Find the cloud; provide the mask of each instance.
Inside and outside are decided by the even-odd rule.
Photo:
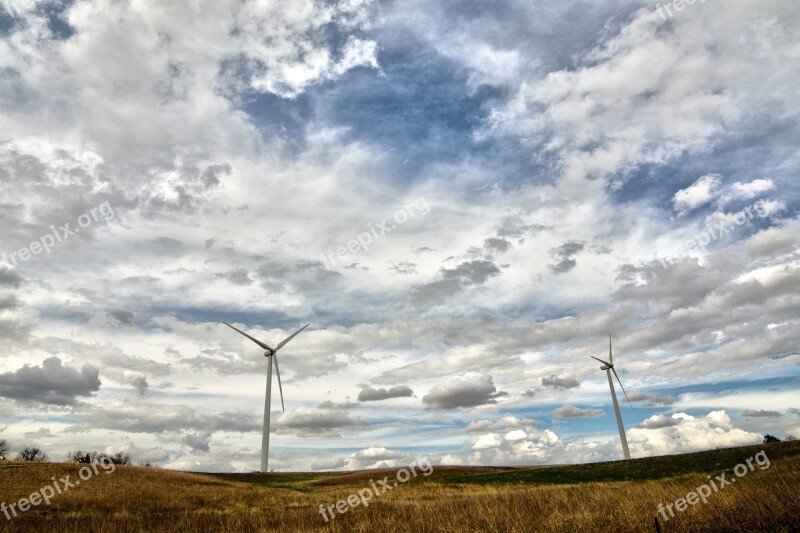
[[[158,447],[147,448],[137,446],[131,441],[120,446],[108,446],[103,451],[107,454],[112,455],[118,452],[126,452],[130,454],[134,463],[141,463],[160,464],[170,460],[170,453],[165,449]]]
[[[142,375],[128,374],[127,379],[128,383],[136,390],[137,394],[141,396],[145,394],[149,386],[146,377]]]
[[[783,416],[781,412],[776,411],[760,410],[754,410],[748,409],[743,411],[742,416],[749,418],[774,418]]]
[[[55,436],[49,428],[42,427],[35,431],[26,432],[23,434],[25,438],[30,439],[50,438]]]
[[[3,262],[0,262],[0,287],[18,288],[24,279],[8,265]]]
[[[574,406],[570,404],[566,404],[554,410],[554,415],[560,418],[599,418],[605,416],[605,411],[598,409],[590,409],[592,408],[582,409]]]
[[[498,431],[470,437],[465,452],[445,454],[436,458],[439,464],[482,465],[517,465],[583,463],[616,460],[622,457],[621,445],[616,435],[611,439],[600,442],[589,438],[573,439],[562,439],[554,431],[520,428],[504,433]],[[659,415],[648,418],[628,431],[628,439],[632,455],[637,458],[692,452],[760,443],[763,437],[759,434],[747,432],[735,427],[724,412],[711,412],[706,417],[696,418],[680,413],[667,417]]]
[[[511,243],[505,239],[497,238],[492,238],[484,240],[484,245],[486,249],[492,252],[501,253],[508,251],[511,247]]]
[[[93,428],[98,428],[122,431],[130,433],[149,433],[156,434],[190,430],[197,432],[259,432],[263,429],[260,417],[240,412],[200,413],[187,405],[160,404],[147,402],[116,401],[94,407],[90,410],[77,415],[81,425],[69,427],[66,431],[76,433],[85,432]]]
[[[500,436],[493,434],[486,434],[488,435],[483,435],[477,438],[473,444],[471,449],[478,450],[483,450],[493,448],[497,448],[502,445],[502,440]]]
[[[375,389],[371,387],[366,387],[360,391],[357,399],[362,402],[375,401],[380,401],[393,398],[408,397],[413,396],[413,392],[408,386],[395,386],[387,390],[386,388]]]
[[[313,471],[330,471],[342,469],[347,464],[347,460],[342,457],[331,457],[322,459],[312,462],[310,466]]]
[[[496,403],[497,398],[506,394],[497,390],[490,375],[471,372],[465,375],[453,377],[431,389],[422,399],[428,409],[442,410],[463,407],[473,407],[486,404]]]
[[[772,257],[781,255],[792,252],[797,246],[798,241],[798,237],[792,227],[788,226],[769,228],[761,231],[748,240],[744,245],[745,249],[755,256],[763,256]]]
[[[135,315],[133,312],[121,310],[114,310],[110,312],[109,311],[109,315],[120,323],[127,325],[132,325],[135,317]]]
[[[722,176],[715,174],[708,174],[700,178],[687,188],[677,191],[673,198],[673,205],[676,212],[680,215],[684,215],[696,209],[713,201],[719,194],[719,189],[722,183]]]
[[[340,437],[340,430],[345,429],[350,430],[370,425],[364,420],[351,418],[345,410],[316,409],[301,407],[296,409],[282,413],[273,421],[273,426],[278,434],[291,434],[303,437],[314,437],[318,436],[333,437]]]
[[[26,365],[15,372],[11,372],[0,375],[0,396],[20,401],[26,401],[57,405],[72,405],[77,403],[79,397],[89,397],[100,389],[99,370],[94,366],[86,364],[80,370],[62,365],[61,359],[57,357],[51,357],[44,360],[41,366],[34,366]]]
[[[414,302],[420,305],[443,303],[445,300],[470,287],[484,284],[490,279],[500,275],[501,271],[493,261],[483,259],[463,262],[453,268],[442,268],[439,272],[439,280],[415,288],[413,295]]]
[[[773,189],[774,187],[774,181],[768,178],[761,178],[745,183],[736,182],[732,186],[732,190],[736,198],[743,199],[751,199]]]
[[[358,451],[349,455],[346,460],[345,467],[346,470],[358,470],[384,468],[388,468],[407,465],[415,459],[405,452],[388,449],[384,447],[370,447]]]
[[[496,432],[537,426],[539,421],[532,419],[520,419],[513,416],[509,415],[501,418],[495,421],[485,420],[481,420],[473,421],[467,426],[466,431],[470,433],[479,432]]]
[[[561,274],[566,273],[574,269],[578,265],[574,257],[585,249],[585,243],[574,241],[569,241],[556,248],[550,250],[550,255],[558,262],[550,265],[550,271],[555,274]]]
[[[649,423],[644,423],[643,427],[635,427],[627,433],[632,452],[639,456],[663,455],[758,444],[762,441],[762,435],[745,431],[735,427],[725,411],[714,411],[702,418],[697,418],[681,413],[672,414],[672,420],[678,423],[668,425],[661,419]]]
[[[577,388],[580,386],[580,382],[574,378],[561,378],[555,375],[552,375],[548,377],[542,378],[541,383],[543,387],[550,387],[559,389],[564,390],[573,388]]]
[[[389,269],[398,274],[406,275],[415,274],[417,273],[417,265],[414,263],[406,261],[401,261],[400,263],[394,264]]]
[[[666,406],[674,404],[675,398],[671,395],[667,395],[663,396],[655,393],[649,394],[637,391],[638,392],[632,392],[628,395],[628,399],[632,402],[648,401],[645,405],[647,407],[651,407]]]
[[[181,442],[185,446],[191,450],[197,452],[210,452],[210,442],[211,432],[197,432],[195,433],[189,433],[185,435]]]
[[[253,282],[247,270],[242,268],[238,268],[233,270],[222,275],[223,278],[228,280],[232,284],[240,286],[250,286]]]
[[[680,423],[680,419],[673,418],[669,418],[663,415],[654,415],[643,422],[635,426],[636,428],[649,429],[658,429],[675,426]]]
[[[322,409],[328,409],[349,410],[359,406],[358,402],[346,402],[338,403],[328,400],[318,404],[317,408]]]

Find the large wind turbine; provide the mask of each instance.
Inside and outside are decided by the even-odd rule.
[[[608,379],[619,431],[620,437],[625,458],[627,460],[631,459],[625,431],[617,398],[615,388],[611,374],[613,373],[621,387],[628,403],[632,406],[613,364],[613,356],[611,344],[611,336],[609,333],[609,361],[604,361],[596,357],[590,356],[604,365],[600,369],[606,371]]]
[[[268,360],[268,367],[266,387],[265,407],[264,411],[261,458],[261,472],[268,472],[268,462],[270,421],[271,390],[273,359],[275,367],[281,397],[282,409],[285,411],[284,401],[280,376],[277,352],[298,334],[306,328],[309,324],[305,325],[273,348],[249,335],[229,324],[225,324],[250,340],[265,350],[265,356]]]

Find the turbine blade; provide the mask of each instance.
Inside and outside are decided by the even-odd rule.
[[[615,369],[612,367],[611,369],[617,379],[618,383],[619,383],[628,402],[630,407],[633,408],[631,403],[625,390],[617,373]]]
[[[608,366],[612,366],[611,364],[596,357],[592,356],[589,356],[592,358]]]
[[[274,359],[275,367],[280,393],[283,411],[285,412],[284,397],[283,398],[282,385],[280,375],[279,367],[278,363],[277,354],[275,354],[272,356]]]
[[[310,325],[308,324],[307,324],[301,328],[284,340],[282,341],[276,346],[275,351],[279,350],[281,348],[302,331]]]
[[[611,335],[609,332],[609,360],[612,365],[613,365],[613,357],[612,348]]]
[[[273,351],[271,347],[264,343],[258,340],[228,323],[223,323],[226,325],[252,341],[262,348],[266,350]]]

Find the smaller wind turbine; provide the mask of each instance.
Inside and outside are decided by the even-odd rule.
[[[607,362],[593,356],[589,356],[603,364],[601,370],[606,370],[608,379],[619,431],[620,437],[625,458],[627,461],[631,458],[625,431],[617,398],[614,384],[611,376],[612,372],[618,381],[629,404],[632,409],[632,406],[619,377],[614,367],[613,360],[613,356],[611,342],[611,336],[609,333],[609,361]]]
[[[265,350],[265,355],[268,359],[268,368],[266,388],[265,406],[263,424],[261,462],[261,472],[268,472],[268,461],[270,421],[271,390],[272,378],[273,358],[278,381],[283,412],[285,409],[277,355],[278,351],[297,335],[306,328],[309,324],[305,325],[273,348],[249,335],[229,324],[225,324],[250,340]]]

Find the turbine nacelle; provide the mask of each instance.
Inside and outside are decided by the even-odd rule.
[[[264,355],[268,359],[274,356],[273,362],[274,362],[281,398],[282,408],[285,412],[285,408],[281,381],[277,355],[277,351],[279,350],[310,324],[307,324],[282,341],[273,348],[267,344],[257,339],[238,329],[230,324],[226,322],[224,324],[247,338],[260,347],[265,350]]]
[[[589,356],[591,357],[599,362],[600,362],[604,365],[602,367],[601,365],[601,370],[612,370],[614,369],[614,365],[610,363],[593,356]]]

